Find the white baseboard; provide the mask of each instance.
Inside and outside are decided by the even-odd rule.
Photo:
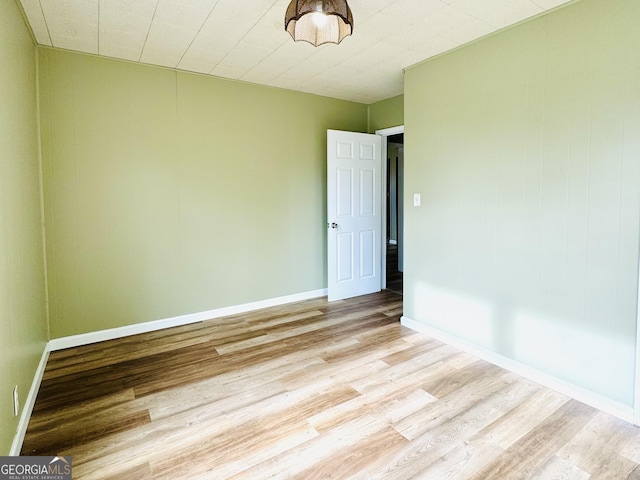
[[[9,455],[12,456],[19,456],[21,451],[24,439],[35,403],[40,386],[46,366],[49,355],[49,349],[45,347],[38,366],[35,373],[29,392],[22,410],[16,433],[14,437]]]
[[[403,316],[400,321],[402,325],[453,346],[477,357],[542,385],[625,421],[637,425],[634,408],[614,401],[583,388],[564,381],[509,358],[477,346],[450,334]]]
[[[71,336],[53,339],[48,342],[48,351],[55,351],[129,336],[203,321],[252,311],[320,297],[328,295],[326,289],[312,291],[227,307],[197,313],[189,314],[115,328]]]

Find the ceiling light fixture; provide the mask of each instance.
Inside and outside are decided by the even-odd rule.
[[[353,31],[353,17],[346,0],[292,0],[287,9],[285,17],[285,29],[295,41],[305,41],[317,46],[327,43],[339,44],[345,37],[351,35]]]

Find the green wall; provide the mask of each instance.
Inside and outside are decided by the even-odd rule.
[[[404,316],[598,394],[625,407],[633,406],[640,205],[640,3],[636,0],[584,0],[408,70],[405,87],[406,202],[416,193],[422,193],[422,207],[406,207]]]
[[[373,104],[369,105],[369,119],[368,132],[373,134],[377,130],[404,125],[404,95],[400,95],[395,97],[377,102]]]
[[[0,455],[8,455],[16,432],[18,417],[13,416],[12,388],[18,384],[21,408],[26,399],[38,364],[48,339],[45,295],[38,152],[35,48],[16,3],[12,0],[0,2]]]
[[[367,106],[360,104],[44,48],[40,50],[40,90],[51,337],[56,338],[326,288],[326,129],[367,131]]]

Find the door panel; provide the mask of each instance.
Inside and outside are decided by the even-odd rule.
[[[381,162],[381,138],[377,135],[329,130],[327,134],[328,158],[328,188],[327,205],[328,235],[328,288],[330,301],[376,292],[381,290],[381,211],[382,207]]]
[[[336,213],[338,218],[351,217],[353,214],[353,180],[352,178],[353,174],[352,170],[339,168],[337,172],[337,189],[336,193],[338,197],[337,203],[338,207]]]
[[[370,216],[374,216],[376,211],[375,204],[376,200],[375,191],[375,170],[366,170],[360,169],[360,217]]]
[[[376,247],[375,231],[362,231],[360,234],[360,278],[370,278],[376,275],[378,269],[376,268],[375,245]]]

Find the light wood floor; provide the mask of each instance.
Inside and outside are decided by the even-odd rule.
[[[537,479],[640,479],[640,429],[399,325],[402,297],[388,292],[330,304],[320,299],[52,353],[21,454],[73,455],[74,478],[161,479],[245,479],[280,478],[311,479]]]

